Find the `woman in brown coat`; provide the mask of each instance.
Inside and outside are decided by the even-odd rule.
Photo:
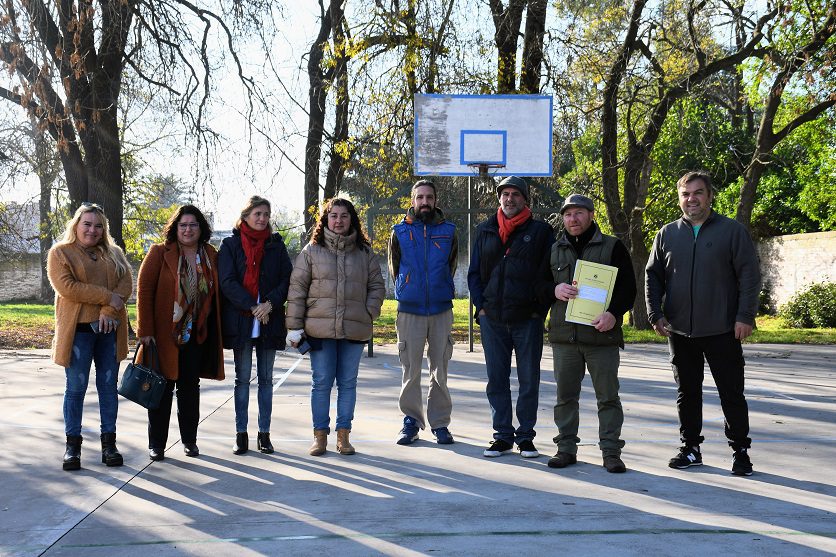
[[[199,455],[196,439],[199,416],[199,377],[220,380],[224,378],[220,322],[220,307],[218,287],[217,252],[208,242],[212,232],[202,212],[191,204],[179,208],[169,220],[164,231],[166,242],[151,247],[139,270],[137,294],[137,332],[143,353],[155,346],[158,353],[161,370],[167,380],[167,387],[159,407],[148,412],[149,455],[152,461],[163,460],[166,446],[174,387],[177,391],[179,429],[186,456],[195,457]],[[153,361],[142,354],[147,364]]]
[[[355,454],[349,438],[356,400],[356,388],[360,359],[364,345],[372,335],[373,320],[379,316],[385,292],[380,263],[363,231],[354,206],[346,199],[334,198],[326,203],[311,239],[296,258],[290,281],[286,322],[290,345],[297,346],[304,334],[311,347],[312,388],[311,401],[314,435],[314,442],[309,452],[313,457],[325,454],[330,427],[330,394],[335,381],[338,389],[336,424],[338,453],[346,455]]]
[[[132,292],[131,269],[122,251],[114,242],[108,230],[108,223],[101,206],[86,202],[77,209],[73,217],[67,224],[63,239],[49,251],[47,269],[49,279],[55,291],[55,331],[52,356],[55,363],[65,368],[66,384],[63,409],[65,422],[66,446],[63,462],[63,470],[76,470],[80,468],[82,411],[91,365],[95,361],[101,425],[102,462],[108,466],[121,466],[124,460],[115,445],[118,402],[116,385],[119,363],[127,354],[127,316],[124,302]]]

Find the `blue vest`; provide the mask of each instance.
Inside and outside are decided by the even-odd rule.
[[[418,220],[410,223],[405,220],[394,227],[401,253],[398,274],[395,280],[395,297],[398,301],[398,310],[407,313],[423,315],[434,315],[452,308],[452,300],[455,294],[453,278],[449,265],[449,261],[456,230],[454,224],[445,221],[435,224],[425,224]]]

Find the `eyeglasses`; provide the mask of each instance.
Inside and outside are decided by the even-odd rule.
[[[178,223],[178,227],[180,230],[195,229],[199,227],[199,223]]]
[[[82,202],[81,205],[83,207],[92,209],[97,210],[103,212],[103,208],[98,204],[91,202]]]

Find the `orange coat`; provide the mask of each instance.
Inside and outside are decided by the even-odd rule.
[[[107,287],[99,286],[88,282],[83,259],[87,257],[75,244],[60,244],[53,247],[48,253],[47,274],[55,292],[55,333],[52,343],[52,359],[58,366],[69,367],[71,362],[73,342],[82,304],[93,304],[101,306],[100,313],[119,320],[116,338],[116,351],[117,361],[124,360],[128,352],[128,317],[125,308],[118,312],[109,305],[113,292],[126,300],[132,292],[132,277],[130,267],[121,278],[116,278],[116,265],[109,263],[107,269]]]
[[[172,335],[172,321],[174,304],[179,282],[177,273],[179,249],[176,243],[154,244],[144,259],[139,270],[137,284],[137,337],[154,336],[158,351],[161,370],[167,379],[176,380],[179,375],[179,346]],[[214,307],[209,316],[208,335],[203,345],[200,377],[219,380],[224,379],[223,352],[221,339],[220,304],[217,263],[217,252],[213,246],[206,243],[205,247],[212,269],[211,302]],[[143,349],[141,346],[137,361],[143,361]]]

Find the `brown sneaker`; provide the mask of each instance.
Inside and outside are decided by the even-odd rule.
[[[608,455],[603,457],[603,465],[609,473],[622,473],[626,472],[626,467],[624,463],[619,456],[612,455]]]

